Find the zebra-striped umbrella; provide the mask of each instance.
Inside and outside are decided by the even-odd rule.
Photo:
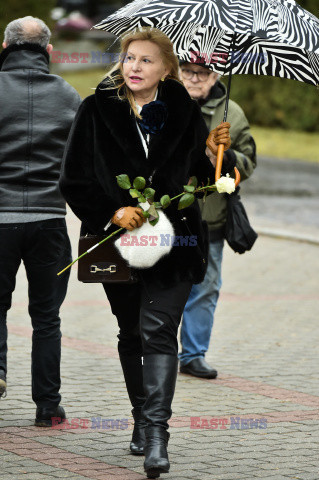
[[[250,74],[274,76],[296,80],[319,86],[319,19],[301,7],[293,0],[135,0],[98,24],[93,28],[105,30],[118,36],[142,26],[153,26],[165,32],[173,42],[176,53],[180,59],[193,62],[198,56],[204,64],[220,74]]]
[[[227,90],[224,118],[226,122],[232,74],[249,74],[273,76],[296,80],[319,86],[319,19],[301,7],[293,0],[135,0],[98,24],[93,28],[105,30],[118,36],[143,26],[155,27],[166,33],[173,43],[177,56],[182,60],[198,63],[198,58],[205,65],[221,75],[230,75]],[[223,145],[219,145],[218,149],[215,179],[220,179],[224,150]]]

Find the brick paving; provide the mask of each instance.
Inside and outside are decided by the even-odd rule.
[[[318,364],[319,336],[317,322],[319,313],[318,272],[319,264],[318,245],[260,236],[252,252],[240,256],[225,248],[222,295],[218,306],[212,340],[206,359],[220,371],[217,380],[205,380],[179,374],[174,402],[169,449],[172,467],[170,473],[160,477],[169,480],[225,480],[282,479],[319,480],[319,397]],[[72,272],[68,295],[62,310],[63,330],[62,389],[63,403],[70,423],[63,428],[41,429],[32,426],[35,410],[30,394],[30,343],[31,329],[27,311],[27,288],[24,271],[20,268],[8,322],[9,340],[8,396],[0,401],[0,480],[41,480],[65,478],[77,480],[137,480],[145,478],[142,467],[143,458],[130,455],[128,449],[132,428],[131,408],[126,393],[116,348],[117,327],[101,286],[80,284],[76,279],[76,267]],[[75,254],[79,223],[69,214],[68,223]]]

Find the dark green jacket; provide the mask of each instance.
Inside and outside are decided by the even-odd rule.
[[[247,179],[252,173],[256,165],[256,150],[255,143],[251,135],[249,125],[246,117],[240,106],[230,99],[227,120],[231,125],[230,131],[232,143],[231,148],[236,156],[237,166],[241,175],[241,181]],[[226,194],[222,194],[215,192],[206,198],[205,204],[201,199],[199,201],[203,219],[207,222],[210,233],[211,240],[223,238],[223,229],[226,221],[227,203]],[[225,106],[226,88],[221,82],[217,82],[211,91],[209,98],[205,103],[201,105],[201,110],[209,130],[214,129],[223,119]]]

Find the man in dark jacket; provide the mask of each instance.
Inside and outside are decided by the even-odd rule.
[[[52,417],[66,417],[63,408],[59,406],[61,340],[59,309],[65,297],[68,283],[68,273],[61,278],[56,276],[59,269],[70,261],[71,251],[65,220],[66,208],[58,186],[62,156],[67,137],[74,117],[81,100],[76,91],[60,77],[49,74],[49,56],[53,47],[49,43],[51,32],[42,20],[31,17],[25,17],[13,21],[6,27],[3,48],[0,58],[0,92],[1,118],[0,141],[0,360],[0,397],[6,390],[7,354],[7,336],[6,317],[11,305],[12,292],[15,288],[15,279],[20,263],[24,261],[29,287],[29,311],[33,326],[32,349],[32,397],[37,406],[35,426],[50,426]]]
[[[207,273],[203,282],[193,287],[184,311],[181,332],[182,351],[180,356],[180,372],[204,378],[217,378],[217,371],[206,362],[205,355],[208,349],[213,323],[215,311],[221,286],[221,269],[224,240],[224,230],[227,212],[227,194],[214,193],[207,197],[206,202],[199,200],[202,216],[208,225],[210,241]],[[213,129],[223,120],[226,95],[226,88],[218,79],[218,75],[201,64],[183,62],[181,66],[181,77],[188,92],[193,99],[197,100],[209,130]],[[230,131],[232,143],[231,148],[225,152],[226,158],[236,159],[236,165],[241,175],[241,181],[247,179],[252,173],[256,165],[256,152],[255,143],[251,135],[248,122],[242,109],[234,101],[230,100],[227,120],[231,125]]]

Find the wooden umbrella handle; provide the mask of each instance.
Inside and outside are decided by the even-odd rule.
[[[215,171],[215,182],[220,179],[221,175],[224,151],[224,145],[219,143],[217,153],[217,157]],[[235,186],[237,187],[240,182],[240,173],[236,166],[234,169],[235,173]],[[206,145],[209,147],[209,144]]]
[[[219,143],[217,153],[217,157],[215,171],[215,182],[219,180],[221,176],[222,165],[223,161],[224,149],[224,145]]]
[[[241,177],[240,174],[239,169],[238,171],[237,167],[234,167],[235,175],[235,186],[237,187],[240,182]]]

